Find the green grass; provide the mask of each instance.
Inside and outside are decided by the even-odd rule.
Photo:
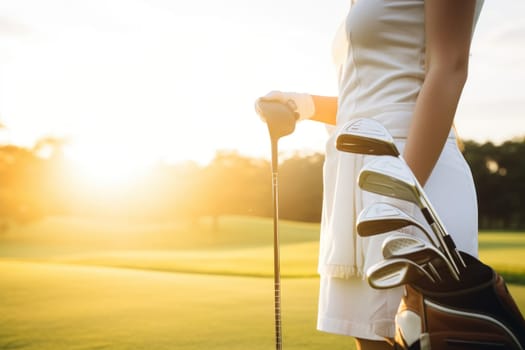
[[[274,348],[273,309],[273,256],[271,219],[226,217],[220,220],[216,231],[211,220],[203,219],[197,224],[167,222],[154,224],[128,221],[98,221],[75,218],[51,218],[30,226],[15,228],[0,237],[0,349],[48,350],[63,349],[264,349]],[[354,349],[353,341],[349,338],[321,333],[315,330],[318,284],[316,272],[319,225],[283,221],[281,225],[281,258],[284,347],[288,349]],[[507,277],[517,276],[516,282],[524,281],[525,263],[522,257],[525,246],[525,235],[501,233],[480,234],[480,257]],[[521,310],[525,310],[525,286],[510,285],[510,289]]]
[[[488,264],[501,274],[508,283],[515,283],[525,285],[525,259],[523,259],[525,250],[525,234],[515,233],[485,233],[480,235],[480,256],[481,260]]]
[[[0,256],[21,259],[58,262],[73,264],[122,267],[150,270],[210,274],[269,277],[273,276],[273,228],[271,219],[228,217],[220,219],[218,231],[213,231],[211,220],[202,220],[198,226],[179,225],[172,223],[151,224],[145,223],[130,223],[123,221],[104,222],[98,226],[88,219],[52,218],[39,223],[34,227],[23,227],[6,235],[0,245]],[[282,253],[282,277],[316,277],[316,267],[318,247],[318,225],[283,221],[280,226]]]
[[[98,253],[90,253],[61,256],[47,259],[48,261],[85,265],[108,266],[169,272],[176,272],[223,275],[254,277],[273,277],[273,248],[266,246],[258,248],[249,248],[233,250],[205,250],[171,251],[110,251]],[[317,244],[310,242],[283,245],[281,249],[281,276],[288,278],[300,278],[317,277],[316,268]]]
[[[0,349],[160,349],[270,349],[274,347],[273,310],[273,279],[168,273],[107,268],[10,261],[1,261],[0,266]],[[315,332],[315,315],[317,292],[317,279],[292,279],[283,281],[282,289],[283,341],[287,349],[352,349],[352,340],[344,337]]]

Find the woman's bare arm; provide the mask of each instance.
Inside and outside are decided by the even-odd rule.
[[[424,184],[430,175],[438,159],[451,128],[461,93],[467,77],[469,53],[475,6],[475,0],[425,0],[426,59],[426,76],[417,100],[412,123],[409,133],[404,153],[405,159],[420,182]]]
[[[332,125],[336,125],[336,118],[338,107],[338,101],[337,97],[329,96],[325,96],[311,95],[314,101],[315,109],[315,115],[309,119]]]

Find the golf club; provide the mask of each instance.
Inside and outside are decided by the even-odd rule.
[[[432,262],[438,260],[446,265],[453,277],[459,281],[459,277],[453,267],[443,253],[434,246],[425,241],[424,240],[412,235],[400,233],[394,233],[386,238],[383,242],[382,247],[382,253],[385,258],[402,257],[413,261],[419,264],[426,263],[435,275],[439,276]]]
[[[396,146],[393,138],[386,128],[378,121],[368,118],[363,118],[350,121],[344,126],[339,134],[336,142],[336,146],[338,150],[346,152],[373,155],[388,155],[396,157],[408,167]],[[444,238],[439,241],[447,241],[450,248],[443,248],[454,251],[455,259],[463,266],[465,266],[463,259],[455,247],[455,244],[446,231],[442,222],[427,197],[422,187],[414,176],[412,176],[415,187],[418,191],[424,206],[419,205],[424,216],[427,221],[431,226],[435,223],[436,228],[432,227],[434,232]]]
[[[398,158],[390,156],[383,156],[375,159],[370,162],[363,167],[359,175],[359,185],[363,190],[412,202],[419,206],[440,243],[440,245],[447,257],[454,267],[459,276],[460,272],[457,263],[464,265],[463,261],[460,256],[451,237],[447,233],[442,225],[438,225],[429,209],[429,204],[418,187],[417,182],[407,165]]]
[[[280,262],[278,214],[278,139],[294,132],[297,115],[289,105],[273,101],[259,101],[256,105],[256,109],[258,113],[267,123],[271,141],[272,163],[272,186],[273,208],[273,226],[274,238],[273,242],[274,248],[274,288],[275,322],[276,350],[282,350],[281,304],[280,267]]]
[[[392,204],[380,202],[375,202],[362,210],[357,219],[357,231],[360,236],[366,237],[401,229],[408,226],[414,226],[424,233],[429,241],[436,246],[435,238],[432,237],[423,225],[414,218]]]
[[[370,286],[376,289],[386,289],[400,286],[404,284],[411,283],[423,277],[427,278],[434,283],[437,281],[422,267],[409,259],[401,258],[393,258],[391,259],[382,260],[369,268],[366,273],[367,280]]]
[[[336,146],[338,150],[351,153],[374,155],[386,155],[399,156],[400,154],[391,135],[382,124],[374,120],[367,118],[363,118],[350,121],[343,127],[336,140]]]

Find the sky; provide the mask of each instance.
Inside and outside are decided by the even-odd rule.
[[[89,167],[118,165],[124,171],[122,164],[139,167],[152,162],[194,160],[204,164],[212,158],[217,150],[236,151],[244,155],[270,158],[270,144],[266,128],[254,112],[254,99],[272,90],[307,92],[324,95],[336,95],[337,89],[331,54],[332,39],[338,26],[348,11],[349,1],[293,0],[244,1],[240,0],[207,0],[185,1],[161,0],[0,0],[0,123],[6,127],[0,131],[0,141],[30,146],[43,137],[60,137],[69,140],[68,155]],[[522,18],[525,2],[516,0],[486,0],[472,43],[469,78],[456,115],[456,122],[460,135],[465,139],[498,142],[525,135],[525,90],[520,86],[525,80],[525,24]],[[323,124],[302,121],[294,134],[280,140],[280,149],[285,152],[304,151],[323,151],[327,136]]]

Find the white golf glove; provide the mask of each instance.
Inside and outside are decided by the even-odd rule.
[[[313,99],[311,95],[306,93],[285,92],[277,91],[271,91],[266,95],[256,100],[256,110],[258,110],[257,106],[258,106],[259,101],[275,101],[280,102],[287,105],[291,107],[293,111],[297,113],[299,117],[298,120],[306,120],[311,118],[315,113],[315,105]]]

